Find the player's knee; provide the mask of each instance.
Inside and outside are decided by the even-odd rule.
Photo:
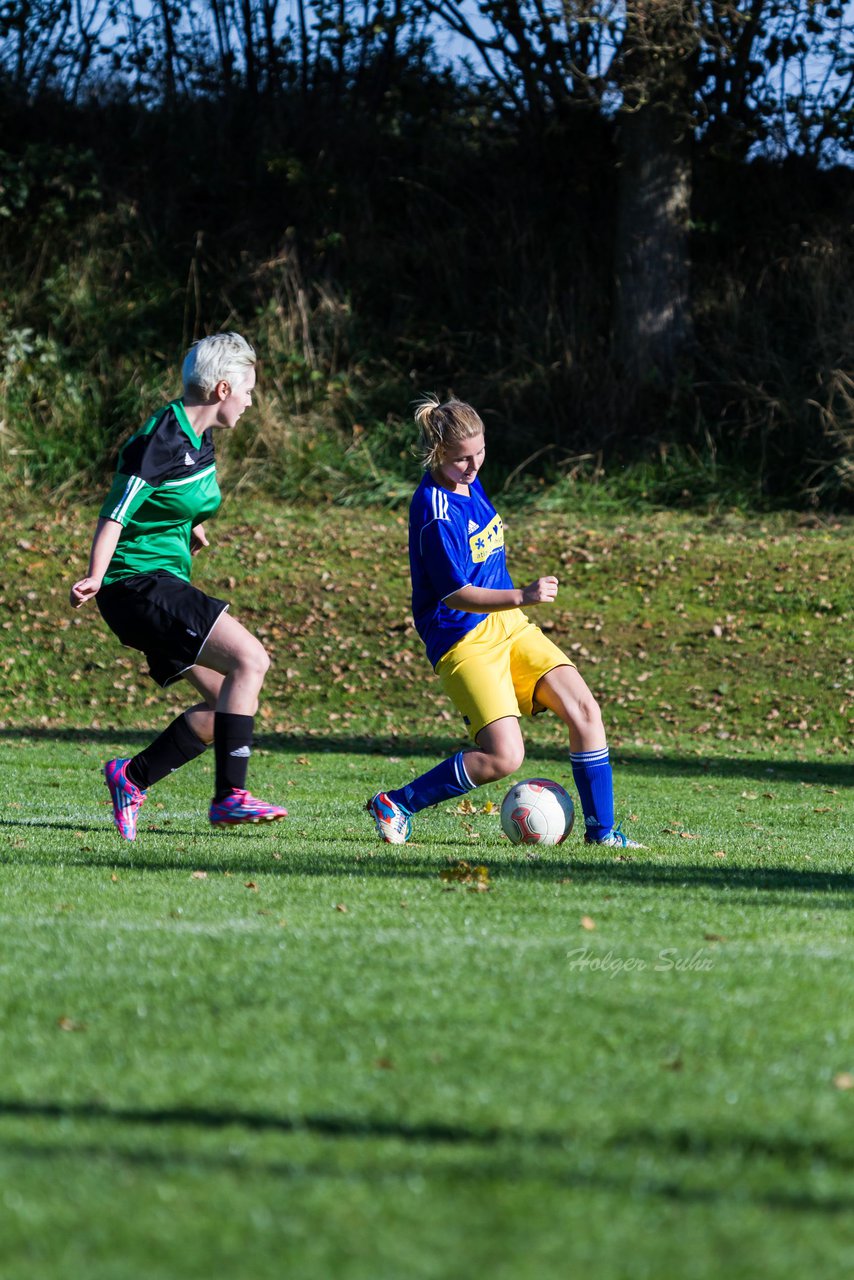
[[[524,744],[521,742],[513,744],[504,744],[488,755],[488,765],[491,775],[488,781],[496,781],[506,777],[518,770],[524,762],[525,752]]]
[[[592,694],[588,693],[577,700],[575,716],[577,727],[587,730],[601,727],[603,723],[601,711],[598,703]]]
[[[263,682],[270,667],[270,658],[260,641],[253,640],[240,654],[238,665],[244,676],[250,678],[260,686]]]

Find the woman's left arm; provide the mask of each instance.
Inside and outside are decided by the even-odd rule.
[[[202,548],[210,545],[203,524],[197,524],[191,531],[190,549],[192,555],[196,555]]]

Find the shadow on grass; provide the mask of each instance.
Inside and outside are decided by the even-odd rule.
[[[270,842],[272,833],[267,827],[203,837],[223,842],[222,858],[213,857],[210,848],[185,850],[178,858],[165,841],[199,838],[198,830],[170,827],[169,831],[141,831],[135,843],[119,842],[112,831],[74,824],[0,818],[0,830],[80,830],[105,840],[102,853],[87,849],[63,851],[63,866],[121,869],[144,873],[204,871],[215,874],[266,875],[274,877],[342,877],[353,880],[378,878],[433,881],[439,886],[439,873],[462,859],[489,867],[494,890],[504,882],[571,882],[576,884],[690,890],[703,887],[728,893],[822,894],[821,907],[854,910],[854,871],[835,871],[779,866],[702,865],[654,861],[641,854],[604,855],[601,861],[547,855],[510,861],[509,846],[465,843],[439,836],[421,845],[414,842],[394,852],[367,836],[337,836],[334,844],[351,843],[355,850],[350,858],[331,853],[328,846],[319,840],[315,848],[295,847],[294,837],[285,830],[276,832],[275,850]],[[44,866],[46,859],[22,849],[0,852],[0,864]],[[369,844],[370,853],[357,852]]]
[[[461,1165],[455,1153],[450,1172],[469,1181],[504,1177],[515,1183],[527,1178],[578,1188],[589,1188],[687,1203],[752,1202],[769,1207],[831,1215],[850,1211],[854,1201],[852,1194],[815,1194],[803,1186],[803,1173],[815,1162],[846,1174],[854,1167],[853,1155],[824,1141],[737,1131],[703,1132],[639,1129],[613,1135],[597,1148],[602,1165],[613,1170],[607,1174],[591,1170],[590,1139],[555,1130],[530,1132],[492,1127],[329,1115],[281,1116],[265,1113],[181,1107],[160,1109],[114,1108],[94,1103],[65,1103],[0,1100],[0,1118],[92,1122],[159,1130],[175,1127],[206,1133],[235,1128],[261,1133],[363,1141],[395,1141],[422,1147],[487,1150],[494,1154],[486,1163]],[[240,1173],[305,1178],[306,1174],[353,1177],[352,1173],[300,1159],[297,1163],[206,1151],[124,1149],[114,1141],[71,1143],[25,1143],[13,1140],[3,1142],[6,1155],[19,1154],[30,1160],[117,1158],[137,1165],[201,1166]],[[784,1168],[768,1171],[768,1180],[798,1172],[800,1185],[794,1190],[784,1186],[747,1187],[740,1179],[707,1186],[689,1184],[694,1173],[703,1179],[708,1158],[733,1155],[747,1166],[758,1158],[775,1160]],[[366,1181],[419,1170],[411,1163],[417,1153],[406,1153],[406,1168],[388,1152],[378,1152],[375,1165],[362,1158],[358,1175]],[[652,1159],[695,1159],[698,1164],[660,1178],[649,1170]],[[635,1167],[623,1172],[615,1168],[614,1153],[642,1159],[644,1172]]]
[[[313,1133],[321,1136],[392,1139],[430,1143],[492,1145],[506,1138],[529,1140],[528,1135],[492,1128],[476,1129],[472,1127],[439,1123],[416,1124],[401,1120],[364,1119],[342,1116],[277,1116],[265,1113],[183,1107],[160,1109],[130,1108],[113,1108],[97,1103],[65,1103],[0,1100],[0,1115],[44,1119],[104,1120],[110,1123],[156,1127],[167,1126],[189,1126],[204,1130],[237,1126],[256,1132]],[[565,1140],[561,1135],[549,1133],[534,1136],[535,1141],[561,1147]]]
[[[766,757],[744,757],[720,755],[692,756],[612,748],[612,760],[615,765],[666,777],[695,776],[716,779],[752,777],[764,781],[803,782],[838,787],[854,787],[854,764],[850,761],[828,761],[781,759],[771,754]],[[458,736],[403,736],[288,733],[275,735],[260,733],[255,740],[255,748],[276,754],[340,754],[377,757],[404,756],[443,758],[459,750],[464,741]],[[117,742],[129,750],[147,745],[158,730],[86,729],[48,729],[38,726],[0,730],[0,741],[39,741],[104,744],[112,750]],[[531,760],[553,760],[568,768],[567,748],[559,744],[531,744]]]

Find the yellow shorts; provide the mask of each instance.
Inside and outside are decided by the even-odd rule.
[[[475,739],[483,727],[500,718],[530,716],[545,708],[534,705],[534,694],[537,682],[555,667],[576,665],[517,608],[490,614],[446,653],[435,667],[443,688],[465,721],[470,736]]]

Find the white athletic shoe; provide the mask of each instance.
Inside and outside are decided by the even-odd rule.
[[[607,835],[599,839],[592,839],[586,836],[585,843],[605,847],[629,849],[644,849],[646,846],[629,838],[622,830],[621,826],[617,826]]]
[[[392,844],[404,844],[411,838],[411,817],[390,799],[386,793],[379,793],[366,803],[366,809],[373,817],[378,834],[383,841]]]

